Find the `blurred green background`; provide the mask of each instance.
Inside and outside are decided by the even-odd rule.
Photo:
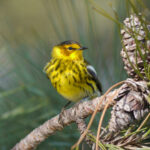
[[[56,93],[55,89],[51,86],[50,82],[42,71],[44,66],[49,60],[52,47],[60,42],[67,40],[74,40],[89,48],[84,54],[85,58],[95,66],[103,86],[104,91],[113,84],[126,78],[126,74],[123,68],[122,61],[120,57],[120,53],[121,47],[118,26],[92,9],[93,5],[87,0],[32,0],[28,1],[24,0],[14,0],[10,1],[6,0],[0,0],[0,150],[7,150],[14,146],[18,141],[34,129],[47,120],[59,113],[66,102],[61,96]],[[67,150],[79,137],[79,133],[75,124],[65,128],[62,132],[58,132],[54,135],[50,137],[37,148],[39,150],[44,150],[48,149],[53,150]],[[116,10],[119,16],[120,20],[122,20],[127,16],[126,1],[118,0],[96,0],[97,4],[110,14],[113,16],[113,10],[111,6]],[[95,131],[97,128],[98,118],[96,118],[94,125]]]

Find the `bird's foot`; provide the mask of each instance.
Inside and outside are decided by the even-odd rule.
[[[65,109],[63,107],[59,115],[58,122],[62,125],[64,125],[63,120],[64,115],[64,111]]]
[[[58,122],[63,125],[64,125],[63,120],[64,114],[64,110],[65,112],[66,107],[70,105],[71,101],[69,101],[69,103],[68,101],[62,109],[59,115]]]

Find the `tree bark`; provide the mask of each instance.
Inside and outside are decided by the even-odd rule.
[[[12,148],[12,150],[32,150],[36,148],[39,144],[51,135],[58,131],[62,130],[64,127],[74,122],[78,122],[78,119],[83,119],[87,117],[93,113],[95,109],[99,102],[100,98],[101,97],[97,97],[97,98],[92,99],[94,100],[80,102],[76,104],[71,108],[64,111],[61,121],[60,123],[59,118],[59,116],[60,114],[54,117],[47,121],[42,125],[35,129],[30,133],[23,139]],[[115,90],[109,93],[104,99],[99,109],[97,110],[99,111],[103,110],[104,107],[107,102],[114,94],[114,92],[116,92],[120,89],[115,89]],[[110,103],[109,107],[115,104],[117,102],[114,100]]]

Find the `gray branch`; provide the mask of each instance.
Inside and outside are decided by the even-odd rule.
[[[60,123],[59,119],[59,115],[56,116],[47,121],[42,125],[35,129],[30,133],[23,139],[12,148],[12,150],[32,150],[34,149],[43,141],[49,136],[53,134],[57,131],[59,131],[63,129],[66,126],[74,122],[78,122],[78,119],[83,119],[87,117],[93,113],[99,103],[100,97],[97,97],[92,100],[88,101],[85,101],[75,104],[72,108],[65,110]],[[99,109],[97,110],[100,111],[104,109],[105,105],[114,94],[114,92],[118,92],[118,89],[116,89],[108,94],[103,101]],[[109,107],[115,104],[117,102],[113,101],[112,101]]]

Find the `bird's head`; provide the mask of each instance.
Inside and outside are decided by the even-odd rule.
[[[55,58],[71,59],[74,60],[81,60],[83,59],[82,52],[83,50],[87,49],[86,47],[82,47],[79,43],[75,41],[69,40],[70,41],[65,41],[53,47],[52,53],[52,57]]]

